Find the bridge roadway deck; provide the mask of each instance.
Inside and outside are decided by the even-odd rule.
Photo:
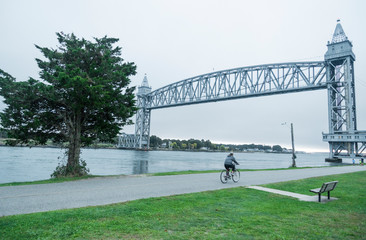
[[[146,198],[182,194],[244,186],[258,185],[321,176],[346,173],[360,171],[366,171],[366,166],[347,166],[343,167],[334,167],[305,169],[262,171],[243,172],[239,183],[228,182],[227,184],[222,184],[219,179],[219,173],[181,175],[167,176],[122,176],[95,178],[71,182],[47,184],[16,186],[0,187],[0,217],[4,216],[48,211],[110,204]]]

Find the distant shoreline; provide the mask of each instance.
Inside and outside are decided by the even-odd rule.
[[[123,148],[114,147],[96,146],[89,146],[87,147],[83,147],[80,149],[102,149],[121,150],[125,150],[146,151],[170,151],[175,152],[173,151],[180,152],[206,152],[211,153],[220,152],[227,153],[231,151],[210,150],[186,150],[178,149],[180,150],[166,149],[154,149],[152,148],[148,150],[144,149]],[[32,146],[26,145],[17,145],[13,146],[4,144],[5,143],[0,142],[0,147],[19,147],[26,148],[24,147],[33,148],[52,148],[67,149],[64,147],[57,146],[53,145],[30,145]],[[258,151],[239,151],[235,150],[232,152],[237,153],[259,153],[280,154],[292,154],[292,152],[280,152]],[[298,154],[302,154],[321,153],[327,153],[325,152],[311,152],[297,151],[294,153]]]

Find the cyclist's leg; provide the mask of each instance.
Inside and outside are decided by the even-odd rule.
[[[226,171],[226,175],[229,176],[230,167],[232,167],[228,164],[224,164]]]
[[[235,165],[233,163],[232,168],[232,173],[234,173],[236,169]]]

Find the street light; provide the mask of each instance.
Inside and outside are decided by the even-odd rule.
[[[296,163],[295,159],[296,159],[295,151],[294,142],[293,127],[293,123],[291,123],[291,133],[292,149],[292,166],[290,167],[296,167]],[[285,123],[280,124],[282,125],[287,125],[286,121]]]

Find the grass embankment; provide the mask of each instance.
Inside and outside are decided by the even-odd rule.
[[[241,187],[216,191],[146,199],[98,207],[92,207],[4,217],[0,218],[0,233],[1,239],[221,239],[225,238],[236,239],[365,239],[366,219],[366,171],[354,173],[330,176],[266,185],[268,187],[307,194],[309,189],[321,186],[323,182],[335,180],[339,181],[337,188],[331,193],[340,200],[325,203],[309,202],[302,202],[292,198]]]

